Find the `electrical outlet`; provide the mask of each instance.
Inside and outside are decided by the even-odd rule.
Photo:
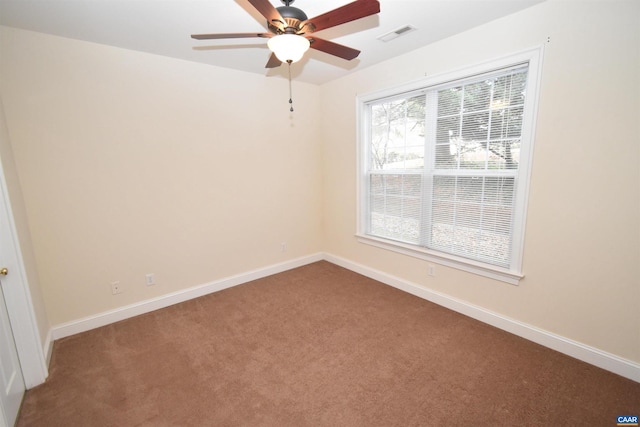
[[[431,264],[428,264],[428,270],[427,268],[428,276],[435,277],[436,275],[436,270],[435,265]]]
[[[146,284],[147,286],[151,286],[156,284],[155,279],[155,277],[153,273],[150,273],[145,275]]]
[[[111,290],[113,295],[119,294],[123,292],[123,290],[119,281],[115,281],[111,283]]]
[[[286,252],[287,248],[287,246],[286,242],[282,242],[281,245],[281,251],[282,253]]]

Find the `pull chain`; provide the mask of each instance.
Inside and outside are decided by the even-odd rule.
[[[292,94],[291,72],[291,65],[292,61],[291,60],[287,60],[288,65],[289,83],[289,89],[290,99],[289,97],[290,111],[292,112],[294,111],[293,107]]]

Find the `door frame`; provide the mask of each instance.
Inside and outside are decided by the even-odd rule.
[[[50,346],[50,330],[43,344],[41,339],[27,278],[26,270],[23,259],[6,180],[4,162],[13,162],[13,160],[3,107],[0,102],[0,143],[1,147],[0,162],[0,233],[3,237],[3,248],[2,253],[7,257],[1,261],[10,273],[2,280],[2,289],[21,367],[27,390],[43,383],[48,375],[48,366],[44,348]]]

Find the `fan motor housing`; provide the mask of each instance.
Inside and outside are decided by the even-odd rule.
[[[276,8],[284,20],[284,29],[271,22],[267,23],[270,30],[276,34],[289,33],[298,33],[301,29],[300,24],[308,19],[307,15],[301,9],[291,6],[282,6]]]

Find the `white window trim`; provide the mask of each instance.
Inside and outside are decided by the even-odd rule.
[[[360,95],[356,97],[357,143],[357,231],[356,235],[358,242],[451,267],[475,274],[515,285],[525,276],[522,270],[528,200],[537,117],[537,109],[542,68],[543,45],[503,57],[453,71],[432,76],[395,87]],[[469,78],[474,76],[524,63],[529,63],[525,109],[532,115],[523,124],[522,137],[527,139],[527,155],[522,157],[519,167],[519,174],[523,182],[519,183],[516,196],[523,202],[516,204],[514,217],[519,218],[520,226],[514,231],[512,244],[514,249],[510,268],[503,268],[412,245],[367,235],[365,229],[367,210],[362,208],[367,205],[368,194],[363,184],[367,169],[367,161],[364,145],[368,139],[368,127],[367,117],[363,112],[366,104],[372,101],[439,85],[452,81]]]

